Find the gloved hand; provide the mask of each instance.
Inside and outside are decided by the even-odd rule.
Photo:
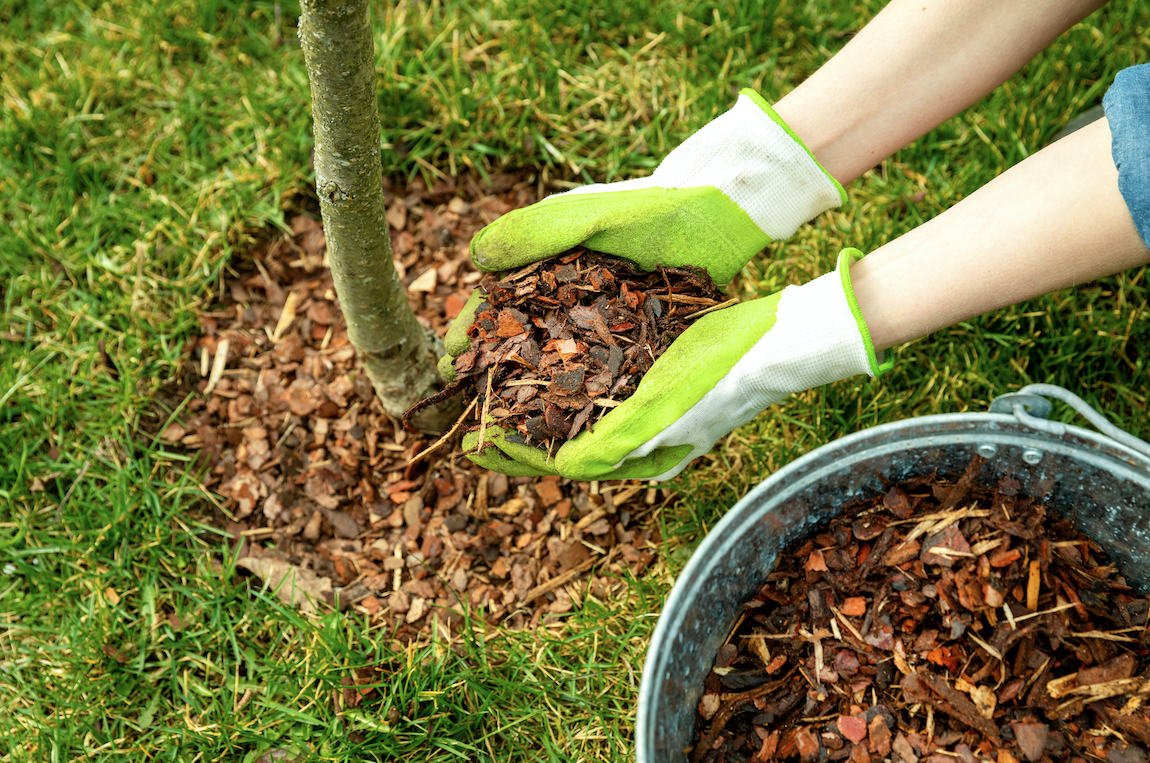
[[[770,241],[788,238],[803,223],[846,200],[845,192],[837,180],[824,171],[798,138],[758,93],[744,88],[735,105],[671,152],[650,177],[586,186],[548,197],[529,207],[509,212],[481,230],[469,245],[474,263],[483,271],[499,271],[520,267],[580,246],[626,259],[649,271],[658,265],[705,267],[717,284],[726,284]],[[440,359],[439,371],[446,380],[454,379],[453,359],[470,346],[465,331],[483,297],[476,289],[444,339],[447,355]]]
[[[670,479],[731,431],[790,394],[860,374],[880,375],[893,365],[877,357],[851,288],[849,265],[863,253],[848,248],[839,254],[837,270],[801,286],[705,315],[679,337],[647,372],[633,395],[551,455],[523,443],[519,434],[488,425],[483,437],[495,445],[469,455],[478,465],[514,476],[557,474],[576,480],[631,479],[635,478]],[[476,447],[478,432],[464,437],[464,451]]]
[[[581,187],[546,198],[529,207],[509,212],[479,232],[471,242],[471,258],[482,271],[510,270],[567,251],[577,245],[626,259],[644,268],[691,265],[706,268],[717,283],[726,284],[770,241],[788,238],[801,225],[826,210],[845,202],[845,190],[821,167],[798,138],[757,92],[744,88],[735,105],[673,150],[649,177]]]

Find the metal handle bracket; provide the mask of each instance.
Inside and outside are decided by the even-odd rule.
[[[1067,403],[1103,434],[1119,443],[1144,455],[1150,456],[1150,445],[1116,426],[1079,396],[1060,386],[1047,384],[1033,384],[1023,387],[1019,392],[1001,396],[995,399],[990,406],[990,412],[1012,415],[1021,423],[1033,429],[1057,436],[1065,435],[1066,428],[1063,424],[1046,420],[1051,410],[1051,403],[1045,398],[1055,398]]]

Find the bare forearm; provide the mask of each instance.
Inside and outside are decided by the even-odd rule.
[[[884,349],[928,334],[974,316],[1065,287],[1103,277],[1150,262],[1150,250],[1142,243],[1118,188],[1117,173],[1110,155],[1110,129],[1103,119],[1034,154],[937,217],[871,253],[851,268],[855,294],[877,349]]]
[[[965,109],[1009,78],[1062,32],[1106,2],[1099,0],[893,0],[836,55],[774,107],[803,140],[826,170],[845,185],[908,143]]]

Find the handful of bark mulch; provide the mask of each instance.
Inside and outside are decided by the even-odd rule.
[[[1147,761],[1150,723],[1144,704],[1150,696],[1148,599],[1136,596],[1093,541],[1038,502],[1018,495],[1019,482],[1007,478],[991,489],[973,483],[984,459],[978,457],[956,483],[932,475],[895,486],[883,497],[849,508],[813,537],[781,553],[775,570],[745,610],[706,680],[690,756],[691,763],[798,759],[805,763],[830,760],[950,763],[1045,761]]]
[[[468,332],[472,346],[455,359],[456,380],[440,394],[420,403],[405,414],[405,422],[418,409],[472,386],[478,416],[470,430],[474,431],[488,418],[513,433],[510,439],[551,449],[583,431],[634,392],[641,378],[677,337],[701,314],[728,304],[704,269],[660,267],[648,273],[623,260],[579,248],[566,253],[499,276],[488,274],[479,286],[489,297],[477,310]]]

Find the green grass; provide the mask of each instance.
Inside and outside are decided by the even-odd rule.
[[[252,760],[273,747],[307,750],[317,760],[627,760],[643,652],[663,596],[688,549],[728,506],[771,471],[826,441],[877,423],[937,412],[985,410],[993,396],[1033,381],[1060,383],[1080,393],[1133,433],[1150,438],[1146,394],[1150,317],[1145,269],[993,313],[901,348],[897,370],[879,382],[851,380],[799,396],[741,429],[677,486],[683,499],[670,524],[669,556],[622,601],[603,602],[540,632],[478,635],[450,649],[438,643],[405,654],[357,618],[333,615],[311,622],[237,583],[221,540],[196,519],[202,495],[184,457],[150,438],[180,401],[156,396],[180,381],[182,347],[196,332],[196,309],[218,294],[232,255],[281,219],[294,194],[308,193],[309,107],[305,72],[292,25],[299,10],[286,3],[278,29],[272,2],[0,2],[0,451],[0,720],[0,760]],[[615,179],[648,171],[683,138],[729,106],[738,88],[750,85],[775,100],[812,72],[881,6],[876,2],[830,8],[812,3],[561,3],[427,1],[380,8],[375,21],[386,172],[397,178],[528,168],[541,183]],[[1150,58],[1147,7],[1133,1],[1113,5],[1078,25],[999,91],[882,164],[852,187],[850,201],[749,267],[742,282],[748,294],[765,293],[823,272],[842,245],[872,250],[952,204],[1050,140],[1067,120],[1097,102],[1118,69]],[[343,712],[332,696],[354,669],[380,665],[379,700]],[[897,200],[923,190],[924,202],[896,215]],[[112,375],[100,361],[100,341],[119,371]]]

